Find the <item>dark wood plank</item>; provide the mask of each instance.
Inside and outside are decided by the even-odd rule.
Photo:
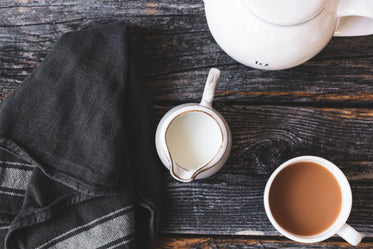
[[[7,0],[0,3],[1,12],[0,17],[0,80],[1,84],[0,93],[4,95],[15,89],[46,55],[56,41],[63,33],[88,27],[97,24],[102,24],[122,20],[130,24],[133,46],[141,56],[153,88],[154,99],[157,103],[195,101],[199,98],[204,83],[208,67],[219,67],[223,72],[217,91],[216,101],[230,101],[250,103],[287,103],[315,105],[373,106],[373,68],[373,36],[346,38],[333,38],[329,45],[316,57],[303,65],[293,69],[272,72],[250,69],[237,63],[224,53],[214,41],[208,30],[204,14],[203,2],[199,0],[187,1],[164,0],[155,2],[139,1],[79,1],[75,0],[66,2],[61,0],[47,1],[13,1]]]
[[[207,74],[207,67],[217,66],[222,72],[221,78],[217,87],[215,102],[238,102],[250,104],[285,104],[317,106],[363,106],[367,107],[372,106],[373,102],[372,86],[373,80],[372,75],[372,68],[366,65],[373,65],[373,58],[359,58],[357,59],[345,59],[344,64],[341,65],[332,60],[319,62],[311,61],[303,65],[296,68],[278,72],[261,71],[250,69],[241,65],[217,65],[205,63],[206,68],[166,75],[157,76],[157,75],[151,77],[151,82],[153,86],[153,94],[154,98],[157,103],[166,103],[172,101],[176,103],[191,101],[198,101],[202,92]],[[192,65],[194,61],[190,61],[185,64]],[[317,70],[321,67],[325,68],[322,72]],[[356,71],[351,71],[355,67],[359,67]],[[181,60],[184,58],[177,58]]]
[[[181,183],[172,179],[166,170],[163,171],[167,219],[163,219],[162,232],[168,233],[229,234],[270,235],[278,235],[266,217],[263,204],[263,192],[267,180],[276,167],[290,158],[301,155],[317,155],[330,160],[340,167],[350,181],[353,193],[354,201],[349,223],[357,229],[368,236],[373,236],[373,149],[371,145],[373,141],[373,109],[343,109],[300,107],[258,106],[217,104],[216,109],[220,111],[227,120],[231,127],[233,138],[233,146],[230,158],[222,170],[210,178],[189,183]],[[157,106],[157,112],[160,117],[169,107]]]
[[[4,94],[14,89],[43,59],[56,41],[63,33],[101,24],[105,24],[116,21],[124,21],[130,25],[131,29],[139,33],[155,34],[164,33],[180,33],[187,32],[191,29],[200,30],[206,30],[203,12],[203,3],[198,0],[192,0],[187,3],[171,0],[166,0],[154,2],[138,1],[87,1],[81,1],[75,0],[67,2],[62,0],[46,1],[31,1],[23,0],[17,1],[5,0],[0,2],[0,79],[1,85],[0,92]],[[188,22],[189,18],[195,22]]]
[[[367,242],[363,240],[357,247],[353,247],[344,241],[332,239],[323,242],[311,244],[303,244],[284,239],[280,240],[271,238],[269,239],[260,238],[230,237],[200,237],[196,236],[182,237],[169,237],[161,236],[156,242],[153,247],[153,249],[215,249],[238,249],[261,248],[273,249],[284,248],[321,248],[325,249],[346,248],[367,249],[371,249],[373,246],[373,242]]]

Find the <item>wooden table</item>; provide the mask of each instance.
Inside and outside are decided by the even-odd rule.
[[[158,119],[173,106],[184,102],[199,102],[209,68],[216,67],[223,71],[217,90],[214,106],[227,119],[233,133],[233,148],[228,162],[219,173],[209,179],[186,183],[175,182],[163,169],[165,208],[168,217],[162,220],[160,237],[153,248],[204,248],[349,248],[348,244],[338,237],[334,237],[322,243],[307,245],[292,242],[278,234],[265,216],[262,198],[266,181],[275,168],[287,159],[300,155],[310,154],[325,157],[339,166],[349,179],[353,193],[353,207],[348,223],[367,236],[358,248],[373,248],[373,36],[350,38],[334,38],[322,52],[310,61],[295,68],[283,71],[262,71],[249,68],[237,63],[221,50],[210,34],[206,22],[202,0],[123,1],[105,0],[78,1],[74,0],[1,0],[0,5],[0,91],[2,100],[19,85],[41,62],[58,38],[65,32],[123,19],[130,24],[131,42],[143,60],[151,86]]]

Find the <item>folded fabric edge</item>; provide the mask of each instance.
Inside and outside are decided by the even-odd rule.
[[[137,191],[138,196],[137,205],[141,207],[148,211],[150,215],[149,220],[149,231],[147,231],[150,236],[150,243],[153,243],[158,233],[159,224],[160,216],[159,218],[160,210],[150,201],[149,201],[145,198]]]
[[[9,152],[16,156],[21,157],[25,161],[33,165],[38,167],[44,174],[50,178],[71,188],[81,193],[93,196],[97,196],[108,195],[118,192],[118,186],[93,186],[87,183],[80,179],[71,176],[64,172],[58,170],[54,168],[47,165],[43,165],[36,160],[19,146],[12,141],[4,137],[0,137],[0,148]]]

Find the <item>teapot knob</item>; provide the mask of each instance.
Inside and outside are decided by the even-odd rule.
[[[247,9],[261,19],[266,21],[266,22],[278,25],[293,25],[305,22],[311,19],[323,10],[325,4],[328,0],[310,0],[306,1],[292,0],[265,0],[267,1],[259,0],[237,0],[238,4]]]

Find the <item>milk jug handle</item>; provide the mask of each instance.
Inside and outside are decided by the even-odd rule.
[[[211,68],[209,72],[207,80],[205,86],[201,102],[200,101],[200,105],[206,106],[208,107],[212,107],[213,100],[218,80],[220,76],[220,70],[219,70],[215,68]]]
[[[338,25],[334,34],[334,36],[355,36],[368,35],[373,34],[373,0],[340,0],[337,11],[337,15],[340,19]]]
[[[353,228],[347,224],[343,224],[345,225],[339,230],[337,234],[349,243],[354,246],[357,246],[361,241],[363,236]]]

